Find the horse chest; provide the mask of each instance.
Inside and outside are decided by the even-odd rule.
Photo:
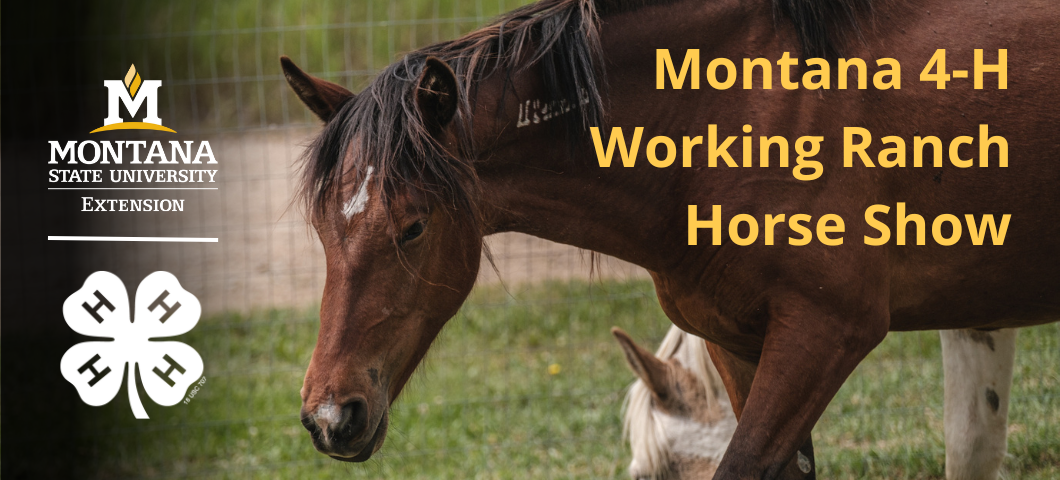
[[[681,329],[695,334],[742,357],[755,358],[760,354],[765,324],[762,315],[744,315],[736,316],[723,314],[707,292],[696,286],[691,286],[660,274],[653,274],[660,304],[670,320]]]

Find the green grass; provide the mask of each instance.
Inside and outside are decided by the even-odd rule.
[[[266,311],[247,316],[229,315],[207,318],[181,340],[195,347],[205,359],[207,383],[190,404],[162,409],[144,397],[151,421],[134,422],[124,392],[108,406],[86,409],[79,417],[92,419],[81,431],[99,431],[84,442],[98,462],[84,468],[99,478],[200,476],[226,478],[627,478],[628,451],[620,439],[620,406],[624,388],[632,379],[608,330],[617,324],[653,347],[669,327],[647,282],[585,284],[574,282],[537,285],[516,291],[513,298],[498,288],[478,289],[458,316],[451,320],[392,411],[390,432],[382,451],[367,464],[342,464],[315,453],[297,418],[301,380],[315,341],[318,320],[315,311]],[[937,332],[893,333],[858,369],[837,396],[813,434],[821,478],[943,478],[941,367]],[[1012,403],[1007,478],[1056,478],[1060,469],[1060,326],[1049,325],[1021,331]],[[560,364],[561,372],[550,376],[548,366]]]

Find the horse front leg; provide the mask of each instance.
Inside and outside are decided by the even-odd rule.
[[[741,358],[706,340],[707,348],[713,362],[720,375],[728,393],[732,408],[738,421],[741,417],[754,380],[757,369],[757,364]],[[809,437],[806,442],[797,451],[796,455],[785,468],[782,477],[811,479],[816,478],[812,441]]]
[[[796,304],[777,308],[767,326],[760,359],[742,409],[737,429],[714,479],[798,479],[815,478],[815,467],[810,433],[820,416],[845,380],[857,365],[887,335],[887,313],[877,314],[873,319],[857,322],[830,315],[810,306]],[[742,384],[737,376],[728,379]],[[718,355],[724,364],[726,355]]]
[[[1015,351],[1017,329],[1004,329],[993,331],[965,330],[940,330],[944,370],[944,415],[946,458],[946,479],[951,480],[996,480],[1007,449],[1007,415]]]

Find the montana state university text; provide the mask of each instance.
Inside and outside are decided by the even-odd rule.
[[[49,184],[96,184],[108,182],[112,184],[159,184],[216,183],[218,170],[198,167],[218,164],[208,141],[198,142],[197,149],[193,141],[169,141],[167,146],[163,141],[68,141],[64,144],[58,141],[50,141],[50,165],[71,165],[75,167],[49,169]],[[81,212],[184,212],[184,199],[102,199],[84,195],[81,199]],[[168,165],[184,165],[189,168],[171,169]],[[89,165],[106,168],[83,168],[82,165]]]
[[[57,141],[49,141],[51,152],[49,164],[57,164],[64,160],[69,165],[86,164],[122,164],[127,150],[133,157],[127,164],[134,165],[154,164],[157,158],[159,164],[178,164],[178,158],[182,164],[217,164],[208,140],[200,142],[195,154],[191,154],[193,141],[168,141],[170,155],[166,157],[166,150],[161,141],[152,141],[150,148],[146,149],[148,141],[85,141],[79,142],[71,140],[64,145]],[[141,149],[145,149],[145,159],[141,161]]]

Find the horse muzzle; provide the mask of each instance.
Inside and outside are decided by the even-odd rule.
[[[314,447],[319,451],[337,460],[352,462],[362,462],[367,460],[382,446],[388,426],[388,416],[385,410],[374,418],[369,411],[367,401],[361,397],[357,397],[341,405],[330,402],[319,405],[310,413],[303,404],[301,415],[301,423],[310,433]]]

